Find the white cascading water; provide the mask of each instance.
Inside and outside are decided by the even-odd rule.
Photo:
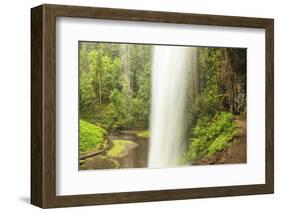
[[[179,160],[185,148],[186,140],[185,136],[186,124],[185,108],[187,103],[186,98],[187,92],[188,74],[195,69],[197,69],[196,48],[190,47],[155,46],[153,51],[152,82],[152,101],[150,123],[150,130],[151,134],[150,139],[148,166],[152,168],[159,167],[175,166],[179,165]]]

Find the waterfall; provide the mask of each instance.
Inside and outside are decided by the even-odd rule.
[[[197,69],[197,59],[196,48],[190,47],[160,46],[155,46],[153,51],[152,82],[152,101],[150,121],[150,133],[151,131],[148,165],[150,167],[160,167],[175,166],[179,165],[180,158],[184,151],[187,140],[185,136],[187,122],[186,121],[187,117],[186,114],[187,100],[188,80],[190,72],[193,76]]]

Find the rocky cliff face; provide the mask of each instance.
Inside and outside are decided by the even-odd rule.
[[[239,114],[244,115],[246,114],[246,69],[245,71],[246,65],[246,51],[243,49],[224,48],[220,63],[219,80],[220,78],[220,89],[222,94],[224,94],[221,105],[225,109],[235,114]]]

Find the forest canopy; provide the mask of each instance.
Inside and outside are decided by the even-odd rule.
[[[150,89],[151,85],[150,81],[151,65],[151,46],[147,45],[114,44],[106,43],[94,43],[80,42],[80,64],[79,68],[80,78],[80,85],[79,89],[80,99],[79,103],[80,113],[80,119],[88,121],[108,130],[140,128],[148,128],[150,107]]]

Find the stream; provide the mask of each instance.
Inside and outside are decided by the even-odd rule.
[[[121,168],[143,168],[147,167],[148,163],[148,151],[149,143],[148,145],[149,139],[147,138],[140,137],[135,134],[136,133],[120,132],[113,132],[109,134],[108,139],[109,140],[111,141],[116,140],[129,140],[134,142],[139,145],[138,146],[134,148],[129,150],[129,154],[121,158],[117,159],[119,163]]]

